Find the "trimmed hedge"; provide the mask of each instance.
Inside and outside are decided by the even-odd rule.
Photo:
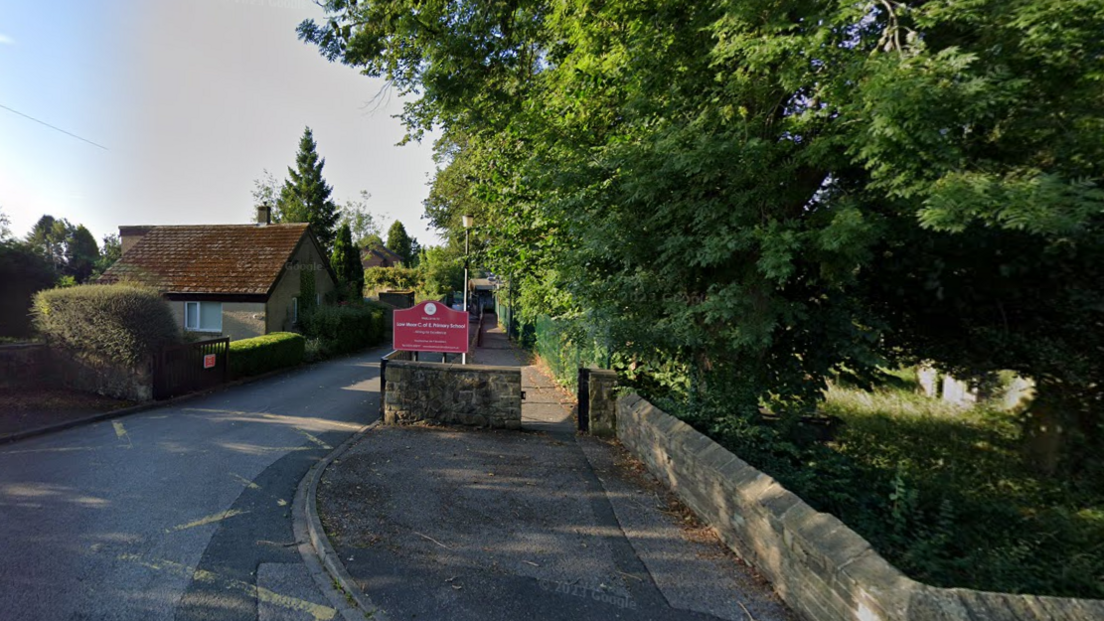
[[[305,348],[305,339],[302,335],[286,332],[278,332],[258,337],[234,341],[230,343],[229,361],[231,377],[235,378],[256,375],[279,369],[298,365],[304,360]]]
[[[324,306],[314,309],[302,319],[303,332],[309,337],[320,340],[324,355],[337,355],[352,352],[382,342],[384,335],[384,314],[382,310],[364,305],[346,305],[342,306]]]
[[[35,296],[32,312],[35,329],[50,343],[61,347],[90,362],[131,367],[137,366],[164,347],[181,341],[181,333],[170,307],[156,290],[129,284],[89,285],[40,291]]]

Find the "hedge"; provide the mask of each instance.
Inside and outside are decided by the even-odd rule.
[[[234,341],[230,343],[229,361],[231,377],[235,378],[256,375],[279,369],[298,365],[304,360],[305,340],[302,335],[285,332],[278,332],[258,337]]]
[[[335,355],[352,352],[382,342],[384,335],[384,312],[376,308],[356,304],[352,305],[324,306],[316,308],[303,317],[302,326],[305,336],[319,340],[326,355]]]
[[[35,296],[32,312],[35,329],[50,343],[61,347],[90,362],[131,367],[137,366],[164,347],[181,341],[181,333],[170,307],[156,290],[129,284],[89,285],[40,291]]]

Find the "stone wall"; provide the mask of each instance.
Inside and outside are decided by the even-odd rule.
[[[144,401],[152,399],[152,378],[148,364],[132,369],[101,365],[93,365],[81,360],[64,350],[41,344],[0,346],[0,389],[32,389],[65,388],[133,401]]]
[[[0,389],[39,388],[48,386],[53,376],[48,347],[42,344],[13,344],[0,346]]]
[[[385,370],[384,422],[388,424],[407,424],[421,422],[436,424],[457,424],[499,428],[519,429],[521,422],[521,369],[517,367],[445,364],[392,359],[388,361]]]
[[[781,598],[805,619],[819,621],[1096,621],[1104,618],[1104,601],[1005,594],[927,586],[907,577],[882,558],[869,544],[832,515],[817,512],[795,495],[697,431],[634,394],[617,400],[617,435],[628,450],[645,463],[650,472],[671,488],[701,519],[713,527],[727,545],[771,581]]]

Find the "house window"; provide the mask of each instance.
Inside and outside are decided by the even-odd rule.
[[[292,299],[291,318],[291,323],[294,325],[298,323],[298,298],[296,297]]]
[[[209,332],[222,332],[222,302],[185,302],[185,329],[190,331]]]

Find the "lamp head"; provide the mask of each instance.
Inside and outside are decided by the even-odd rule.
[[[463,228],[469,228],[473,225],[474,221],[474,217],[468,214],[462,216]]]

